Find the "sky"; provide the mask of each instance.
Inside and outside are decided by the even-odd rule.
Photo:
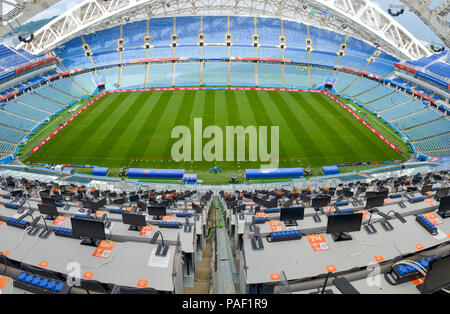
[[[395,19],[407,29],[411,33],[420,40],[423,40],[435,45],[442,45],[442,41],[413,13],[407,8],[405,8],[405,13]],[[67,10],[79,4],[82,0],[61,0],[61,1],[34,17],[32,20],[37,20],[50,17],[61,14]],[[398,0],[371,0],[378,4],[383,10],[387,11],[391,5],[404,5]],[[432,0],[430,4],[430,8],[434,8],[445,0]]]

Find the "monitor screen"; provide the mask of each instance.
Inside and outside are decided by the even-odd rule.
[[[118,205],[122,205],[126,203],[126,199],[124,198],[118,198],[120,199],[115,199],[113,202],[113,203]]]
[[[450,255],[440,258],[431,261],[422,287],[421,294],[428,294],[436,292],[450,285]]]
[[[316,197],[311,200],[311,206],[314,208],[319,208],[323,207],[328,206],[331,200],[331,197]]]
[[[384,199],[385,199],[383,195],[379,196],[377,196],[367,197],[366,205],[365,209],[368,210],[379,206],[383,206],[384,204]]]
[[[55,205],[45,204],[38,204],[38,208],[40,213],[44,215],[54,216],[58,216],[59,215],[57,209]]]
[[[432,185],[430,184],[425,184],[427,185],[423,185],[421,191],[422,194],[424,194],[428,192],[431,192],[432,190]]]
[[[40,197],[44,197],[49,198],[50,196],[50,191],[48,190],[44,190],[39,192]]]
[[[342,214],[329,216],[328,219],[326,233],[329,234],[344,233],[346,232],[359,231],[361,228],[363,213],[353,213],[351,214]]]
[[[95,211],[100,207],[97,205],[98,204],[91,201],[82,201],[83,207],[89,209],[93,210],[94,211]]]
[[[45,197],[41,197],[42,203],[44,204],[51,205],[55,205],[55,200],[53,198]]]
[[[146,220],[144,215],[143,215],[132,213],[123,212],[122,215],[124,225],[125,224],[137,226],[145,226],[146,224]]]
[[[445,196],[447,197],[442,197],[440,200],[439,208],[438,212],[440,213],[444,213],[450,210],[450,196]]]
[[[245,211],[246,207],[246,205],[242,204],[244,205],[239,205],[235,207],[234,206],[233,212],[236,213],[241,213]]]
[[[285,208],[281,208],[280,213],[280,220],[283,221],[288,221],[303,220],[304,218],[304,207],[287,207]]]
[[[137,205],[141,211],[145,211],[146,210],[147,206],[144,202],[140,201],[137,201]]]
[[[436,192],[435,197],[437,198],[441,198],[447,196],[449,193],[450,187],[446,187],[444,188],[439,188]]]
[[[347,189],[344,189],[343,192],[344,197],[353,197],[353,193],[354,194],[351,190]]]
[[[102,221],[87,219],[78,218],[72,217],[71,219],[72,229],[75,236],[83,237],[88,238],[99,240],[106,240],[104,222]]]
[[[102,198],[104,199],[99,200],[96,204],[98,208],[101,208],[107,205],[107,202],[106,198]]]
[[[388,196],[388,190],[384,190],[382,191],[366,191],[365,196],[366,198],[370,197],[379,196],[384,196],[382,197],[387,198]]]
[[[21,190],[15,190],[17,191],[12,191],[11,194],[11,196],[16,197],[22,197],[23,195],[23,191]]]
[[[139,195],[132,195],[130,196],[129,197],[129,201],[133,203],[138,201],[139,199]]]
[[[164,206],[150,206],[149,205],[148,210],[149,215],[158,216],[165,216],[166,214],[166,207]]]

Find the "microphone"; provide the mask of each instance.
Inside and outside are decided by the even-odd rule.
[[[371,219],[374,212],[376,212],[378,213],[379,211],[375,209],[374,209],[370,211],[370,216],[367,225],[364,226],[365,230],[370,234],[377,233],[377,231],[373,225],[371,223]]]
[[[45,228],[39,235],[39,237],[43,239],[47,239],[51,233],[51,232],[50,228],[49,230],[45,219],[42,215],[38,217],[41,218],[44,222]]]
[[[150,242],[151,244],[155,244],[160,234],[161,235],[162,243],[163,244],[159,244],[157,249],[156,252],[156,256],[166,256],[168,251],[168,246],[165,246],[165,245],[162,233],[159,231],[157,231],[153,236]]]

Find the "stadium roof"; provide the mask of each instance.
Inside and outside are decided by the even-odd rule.
[[[6,34],[21,24],[23,24],[44,10],[55,4],[61,0],[43,0],[39,1],[21,0],[0,0],[0,20],[2,24],[2,27],[0,27],[0,37]]]
[[[431,55],[423,43],[416,38],[388,14],[380,9],[378,5],[366,0],[308,0],[304,1],[292,0],[199,0],[195,1],[185,0],[86,0],[64,13],[39,30],[34,33],[35,40],[29,44],[21,43],[18,48],[22,48],[34,54],[40,54],[51,50],[77,36],[129,22],[146,19],[150,17],[219,15],[224,16],[252,16],[271,17],[292,20],[331,30],[361,39],[401,59],[412,60]]]

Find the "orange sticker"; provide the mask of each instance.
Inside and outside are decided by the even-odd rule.
[[[383,259],[382,255],[376,255],[378,256],[374,256],[375,260],[378,262],[383,262],[384,261],[384,257]]]
[[[270,275],[270,279],[273,281],[280,280],[280,273],[271,273]]]
[[[316,234],[314,235],[309,235],[308,234],[307,239],[311,246],[314,252],[329,250],[329,246],[328,246],[324,237],[322,234]]]
[[[52,224],[54,225],[58,225],[65,221],[67,217],[63,216],[57,216],[55,220],[54,220]]]
[[[162,222],[163,221],[164,222],[171,221],[172,220],[172,216],[163,216]]]
[[[327,265],[326,268],[328,272],[335,272],[336,270],[336,269],[335,265]]]
[[[83,279],[87,279],[89,280],[93,278],[94,274],[95,273],[87,272],[83,275]]]
[[[419,242],[418,244],[415,244],[416,249],[420,250],[424,248],[423,245],[422,246]]]
[[[430,198],[426,198],[424,201],[430,206],[434,206],[434,201]]]
[[[390,202],[390,200],[391,199],[387,198],[385,199],[384,200],[384,204],[386,204]]]
[[[4,222],[2,221],[0,221],[0,226],[3,225]]]
[[[149,236],[151,233],[153,229],[154,228],[150,225],[149,225],[141,227],[140,236]]]
[[[5,285],[9,283],[10,279],[6,277],[0,277],[0,290],[4,288],[3,287],[7,286]]]
[[[257,212],[256,215],[256,217],[261,218],[265,218],[266,217],[266,213],[264,212]]]
[[[104,215],[104,211],[97,210],[95,213],[95,217],[100,217]]]
[[[324,208],[328,211],[326,212],[330,212],[334,210],[334,206],[327,206]]]
[[[436,226],[441,224],[444,222],[434,213],[426,213],[422,215],[431,223]]]
[[[414,285],[417,286],[423,284],[424,280],[423,274],[422,276],[421,274],[419,275],[411,276],[410,278]]]
[[[365,210],[362,210],[354,212],[357,213],[363,213],[362,221],[363,221],[367,220],[369,215],[367,211]]]
[[[113,249],[115,245],[115,242],[107,240],[102,240],[94,252],[93,257],[109,258]]]
[[[7,256],[9,255],[10,251],[9,250],[7,251],[2,252],[2,255]]]
[[[48,262],[46,261],[41,261],[41,263],[37,266],[44,268],[46,268],[48,266]]]
[[[281,222],[277,220],[271,220],[273,221],[269,221],[269,225],[271,229],[272,232],[275,232],[282,231],[281,224]]]
[[[147,287],[148,285],[148,280],[139,280],[137,284],[138,287]]]
[[[126,209],[125,207],[125,211],[132,211],[132,208],[131,207],[127,207]]]

